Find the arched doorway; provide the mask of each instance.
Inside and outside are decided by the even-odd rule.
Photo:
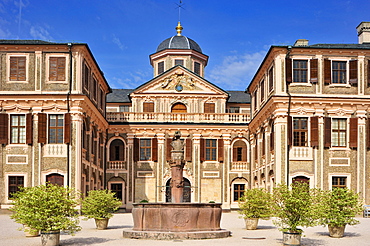
[[[60,174],[54,173],[47,175],[46,178],[46,182],[48,182],[52,184],[55,184],[60,186],[64,186],[64,176]]]
[[[187,109],[186,105],[185,105],[182,103],[176,103],[172,106],[171,111],[173,113],[187,113]]]
[[[309,184],[310,180],[311,179],[304,176],[298,176],[293,178],[293,183],[299,183],[297,182],[305,183]]]
[[[184,177],[184,181],[183,198],[183,202],[191,202],[191,185],[189,180],[185,178]],[[169,179],[166,184],[166,202],[171,202],[171,186],[170,188],[171,179]]]

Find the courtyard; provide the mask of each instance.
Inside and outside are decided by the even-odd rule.
[[[122,230],[131,228],[133,224],[131,213],[117,213],[109,222],[108,230],[96,230],[95,225],[93,220],[81,221],[82,230],[74,236],[61,233],[61,238],[60,245],[75,245],[79,246],[86,245],[136,245],[134,246],[147,245],[153,246],[160,245],[190,245],[194,246],[201,245],[282,245],[282,233],[273,225],[272,220],[261,220],[257,230],[251,231],[244,229],[244,221],[239,218],[239,214],[234,211],[230,213],[222,213],[221,228],[226,229],[232,232],[232,237],[221,239],[195,240],[183,240],[162,241],[148,240],[128,239],[122,237]],[[358,245],[370,245],[370,235],[369,231],[370,225],[370,218],[363,218],[359,216],[360,224],[347,227],[343,238],[338,239],[329,237],[327,228],[319,226],[304,229],[304,237],[302,237],[302,245],[306,246],[313,245],[343,246]],[[36,246],[40,245],[40,237],[26,238],[23,231],[17,229],[21,226],[9,218],[10,213],[5,210],[1,210],[0,213],[0,233],[1,245],[12,246]]]

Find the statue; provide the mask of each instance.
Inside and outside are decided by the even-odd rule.
[[[181,131],[176,131],[172,143],[171,141],[171,145],[173,149],[171,152],[171,160],[169,164],[170,164],[171,170],[171,198],[172,202],[177,203],[181,203],[183,200],[183,189],[184,187],[183,182],[184,184],[183,175],[183,168],[185,164],[184,155],[184,149],[185,143],[180,139],[181,135]]]

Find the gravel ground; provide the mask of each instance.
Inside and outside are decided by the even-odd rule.
[[[257,230],[251,231],[244,229],[244,222],[235,211],[230,213],[223,213],[221,223],[221,227],[232,232],[232,236],[224,239],[190,240],[183,240],[161,241],[151,240],[129,239],[122,237],[122,230],[133,227],[132,217],[130,213],[117,213],[109,222],[108,230],[96,230],[95,225],[93,220],[81,221],[82,230],[73,236],[62,233],[60,240],[60,245],[75,245],[79,246],[86,245],[112,245],[139,246],[143,245],[147,246],[168,245],[189,245],[193,246],[204,245],[225,245],[229,246],[236,245],[282,245],[282,233],[273,225],[271,220],[264,220],[260,221]],[[302,237],[302,245],[306,246],[311,245],[355,246],[370,245],[370,218],[357,217],[362,222],[358,225],[347,227],[343,238],[338,239],[329,237],[327,228],[319,226],[304,229],[304,237]],[[0,214],[0,245],[7,246],[32,246],[41,245],[40,237],[30,238],[25,237],[23,231],[16,230],[21,226],[9,218],[9,212],[3,211]]]

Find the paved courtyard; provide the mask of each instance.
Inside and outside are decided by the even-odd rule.
[[[61,237],[60,245],[75,245],[79,246],[86,245],[123,245],[128,246],[133,245],[138,246],[143,245],[147,246],[168,245],[189,245],[193,246],[202,245],[228,245],[282,245],[282,233],[273,225],[271,220],[265,221],[260,221],[258,229],[254,231],[249,231],[244,229],[244,222],[236,212],[222,214],[221,228],[232,231],[232,237],[221,239],[197,240],[186,240],[160,241],[150,240],[128,239],[122,237],[122,230],[133,226],[132,218],[130,213],[118,213],[110,220],[108,229],[101,231],[95,229],[95,225],[93,220],[81,221],[82,230],[74,236],[62,234]],[[366,245],[370,245],[370,218],[365,218],[359,217],[361,224],[354,226],[347,226],[344,238],[337,239],[328,237],[327,228],[319,226],[305,229],[305,237],[302,238],[302,245],[331,245],[335,246]],[[0,214],[0,245],[9,246],[33,246],[40,245],[41,241],[39,237],[33,238],[25,238],[23,231],[16,230],[21,226],[9,218],[9,213],[2,211]]]

